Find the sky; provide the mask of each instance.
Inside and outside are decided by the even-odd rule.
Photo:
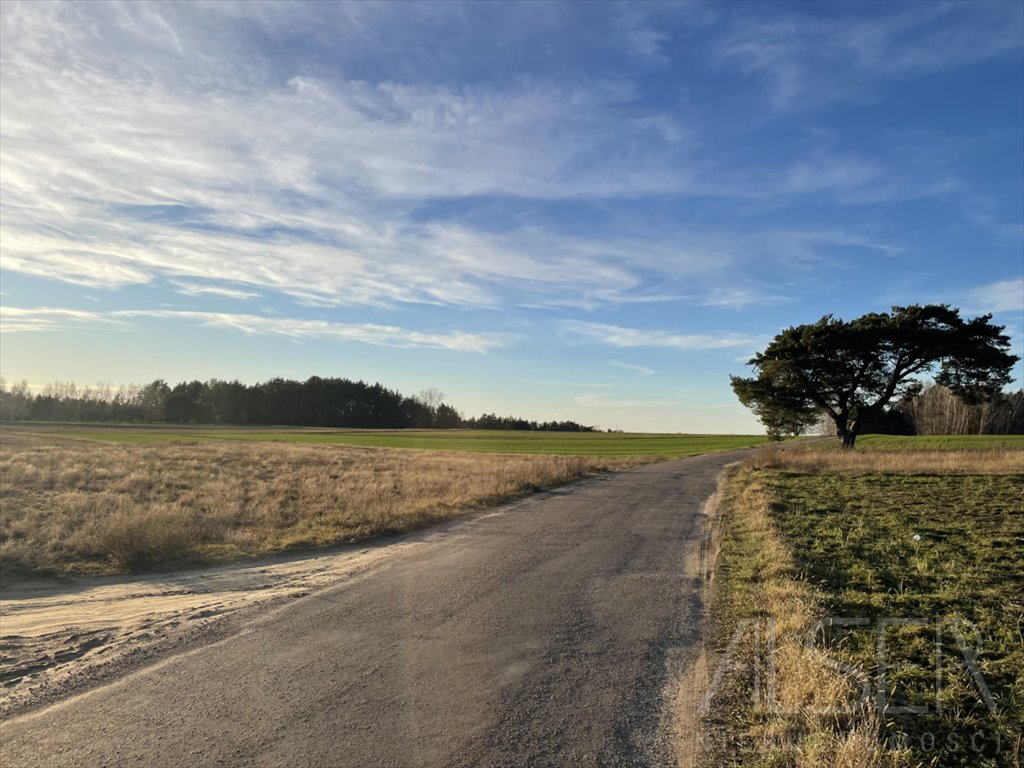
[[[845,318],[909,303],[949,302],[971,315],[990,312],[1009,329],[1020,355],[1024,328],[1024,3],[904,3],[579,3],[5,2],[0,7],[0,370],[7,381],[133,382],[328,376],[378,381],[408,394],[436,386],[468,417],[485,411],[640,431],[761,432],[730,390],[728,375],[750,373],[745,361],[783,328],[831,314]]]

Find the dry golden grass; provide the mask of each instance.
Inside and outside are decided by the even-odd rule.
[[[974,450],[826,450],[809,448],[783,449],[775,448],[762,450],[746,461],[746,466],[757,469],[773,469],[806,473],[834,473],[935,474],[1024,474],[1024,451],[1012,449]]]
[[[7,433],[0,447],[0,562],[6,575],[118,573],[167,564],[215,562],[291,549],[321,547],[419,528],[536,490],[569,482],[598,472],[621,469],[651,461],[646,457],[616,458],[478,454],[277,443],[108,444]]]
[[[815,768],[834,766],[841,768],[879,768],[905,765],[905,755],[885,749],[878,739],[879,724],[872,708],[857,706],[858,689],[805,642],[823,614],[821,596],[807,583],[798,579],[792,557],[771,520],[773,497],[769,488],[749,469],[740,468],[730,479],[721,509],[727,536],[720,562],[723,569],[719,583],[718,610],[731,610],[770,625],[775,633],[773,700],[749,713],[749,693],[740,682],[739,689],[726,687],[725,699],[716,703],[720,709],[747,713],[741,741],[749,745],[744,757],[735,754],[713,756],[720,761],[728,759],[730,763]],[[747,656],[739,674],[747,674],[752,667],[766,668],[769,663],[763,643],[755,646],[751,643],[740,653]]]
[[[806,645],[806,637],[821,614],[818,598],[806,583],[795,580],[792,558],[773,527],[770,517],[771,497],[766,487],[758,482],[751,482],[744,489],[739,500],[748,525],[761,540],[763,561],[753,598],[774,628],[776,635],[775,665],[777,706],[752,735],[784,754],[775,755],[796,766],[840,765],[840,759],[850,766],[872,766],[880,764],[876,750],[861,748],[872,741],[877,730],[867,717],[864,722],[839,723],[829,711],[847,705],[853,692],[849,682],[823,663]]]

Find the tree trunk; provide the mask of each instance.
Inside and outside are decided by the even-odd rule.
[[[843,449],[852,449],[854,446],[859,419],[854,421],[853,429],[850,428],[850,422],[848,414],[843,413],[836,415],[831,415],[836,425],[836,435],[840,438]]]

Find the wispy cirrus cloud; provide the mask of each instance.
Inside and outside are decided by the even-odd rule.
[[[426,220],[413,214],[424,199],[500,195],[534,199],[599,198],[675,192],[688,182],[677,161],[687,153],[687,129],[667,113],[635,110],[633,87],[624,81],[575,79],[561,82],[529,80],[503,87],[355,80],[299,74],[282,76],[274,63],[245,49],[241,31],[279,15],[275,6],[256,6],[247,26],[212,14],[205,28],[188,8],[171,4],[4,4],[3,153],[4,268],[104,288],[168,278],[223,280],[326,302],[371,304],[417,302],[459,305],[495,303],[496,284],[509,284],[529,297],[576,283],[590,297],[619,296],[636,282],[627,267],[612,267],[602,241],[526,230],[490,234],[451,220]],[[349,37],[360,38],[351,25],[359,21],[321,6],[289,5],[293,25],[320,10]]]
[[[754,288],[737,288],[731,289],[722,288],[713,290],[699,302],[704,306],[731,309],[743,309],[750,306],[772,304],[787,301],[787,297]]]
[[[190,296],[213,296],[243,300],[258,297],[258,292],[242,290],[221,285],[196,284],[178,280],[171,280],[175,292]]]
[[[595,382],[578,382],[551,380],[534,380],[529,383],[550,386],[567,387],[581,389],[606,389],[611,388],[611,384]]]
[[[590,408],[613,409],[631,409],[653,407],[665,407],[678,406],[680,401],[652,399],[648,400],[612,397],[596,394],[583,394],[573,398],[573,402],[579,406]]]
[[[103,324],[118,325],[126,329],[132,327],[131,321],[145,319],[179,321],[203,327],[235,331],[248,335],[280,336],[295,339],[324,339],[400,348],[430,348],[464,352],[484,353],[504,345],[507,339],[500,334],[475,333],[460,331],[428,332],[387,325],[365,323],[347,324],[318,319],[274,317],[240,313],[229,313],[183,310],[120,310],[103,313],[50,307],[32,308],[4,307],[0,311],[0,329],[5,333],[56,331],[75,326]]]
[[[856,11],[838,17],[768,10],[737,22],[734,28],[714,45],[718,62],[737,66],[744,71],[762,78],[772,105],[779,110],[803,109],[838,100],[870,98],[877,90],[873,87],[879,78],[900,79],[950,70],[980,61],[1018,52],[1024,45],[1020,33],[1024,17],[1020,3],[992,2],[909,4],[884,13],[860,14]]]
[[[655,375],[655,370],[642,365],[614,360],[609,361],[609,365],[641,374],[645,376]]]
[[[124,322],[114,317],[103,313],[63,308],[48,307],[22,308],[4,306],[0,308],[0,330],[4,333],[18,333],[44,331],[56,331],[72,326],[94,326],[104,324],[115,324]]]
[[[584,339],[620,348],[651,347],[669,348],[679,350],[700,350],[721,349],[737,347],[753,347],[759,343],[760,338],[752,335],[727,332],[715,333],[688,334],[665,330],[634,328],[594,322],[578,321],[564,321],[563,328],[568,332]]]
[[[968,294],[968,302],[972,312],[998,313],[1003,312],[1024,312],[1024,277],[999,281],[973,289]]]
[[[620,77],[523,77],[498,84],[340,77],[328,67],[297,60],[284,43],[294,34],[326,47],[335,34],[354,61],[392,43],[384,32],[397,22],[387,7],[280,4],[216,4],[201,18],[188,3],[48,4],[4,3],[5,48],[2,81],[3,267],[15,272],[107,289],[174,278],[187,294],[249,299],[248,293],[279,293],[310,304],[494,306],[505,305],[581,308],[654,300],[650,287],[700,275],[714,285],[732,262],[748,257],[732,233],[667,231],[604,235],[534,225],[513,210],[501,227],[483,227],[461,217],[423,215],[423,207],[445,200],[609,201],[649,196],[718,197],[765,200],[827,192],[849,194],[886,188],[884,165],[852,154],[821,153],[765,168],[726,167],[703,160],[697,122],[670,109],[644,104],[634,84]],[[628,11],[620,20],[633,45],[657,47],[662,31]],[[255,42],[290,51],[276,60]],[[442,16],[453,23],[461,12],[445,10]],[[570,13],[568,7],[548,9],[553,16]],[[806,249],[826,246],[803,238]],[[425,7],[400,13],[426,14]]]

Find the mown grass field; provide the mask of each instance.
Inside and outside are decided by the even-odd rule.
[[[1020,451],[952,451],[952,440],[940,450],[854,452],[856,460],[828,451],[768,452],[734,472],[723,496],[723,539],[716,606],[718,643],[746,619],[775,626],[775,701],[765,697],[763,683],[772,663],[762,644],[746,638],[738,650],[743,662],[719,693],[719,712],[710,722],[711,730],[732,743],[732,750],[711,751],[713,765],[800,766],[804,765],[1020,767],[1024,716],[1024,455]],[[817,621],[832,617],[858,624],[816,629]],[[826,656],[807,651],[808,636]],[[973,673],[963,657],[977,652]]]
[[[1011,449],[1024,450],[1024,435],[932,435],[910,436],[888,435],[863,435],[856,440],[857,450],[998,450]],[[829,443],[834,447],[839,447],[833,443]]]
[[[925,761],[928,752],[942,750],[940,765],[1014,765],[1009,758],[1024,732],[1024,505],[1024,476],[1002,475],[930,476],[871,474],[857,476],[781,474],[770,478],[769,490],[780,501],[773,516],[805,579],[818,585],[825,595],[823,606],[827,615],[868,619],[867,629],[833,633],[835,657],[858,668],[869,678],[877,673],[879,621],[895,618],[926,622],[886,630],[886,663],[894,667],[885,677],[888,700],[893,707],[928,709],[914,714],[892,713],[885,721],[882,737],[896,744],[906,742],[914,756]],[[960,632],[971,649],[980,649],[977,665],[999,711],[989,713],[981,692],[966,668],[955,633]],[[936,664],[941,668],[942,681],[936,692]],[[975,734],[985,734],[971,745],[966,742]],[[933,737],[938,749],[925,749]]]
[[[162,425],[144,426],[22,425],[4,425],[4,430],[13,433],[26,431],[84,440],[126,443],[251,441],[308,444],[338,444],[370,447],[547,455],[610,456],[651,456],[678,457],[758,446],[769,442],[764,435],[689,435],[667,434],[535,432],[477,430],[353,430],[302,428],[177,427]]]

